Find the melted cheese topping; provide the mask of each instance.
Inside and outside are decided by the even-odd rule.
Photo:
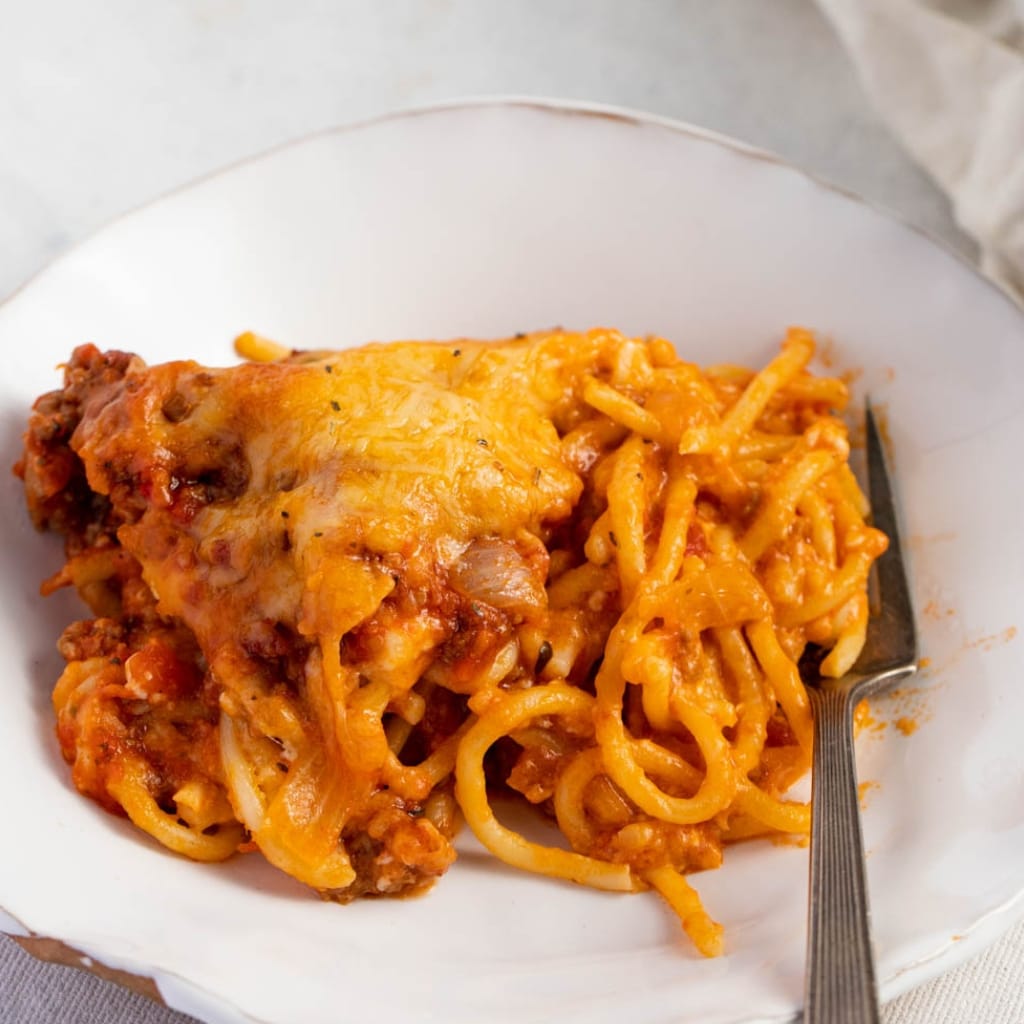
[[[344,634],[373,612],[392,587],[395,558],[435,566],[451,565],[475,537],[513,538],[567,517],[580,493],[581,479],[564,463],[552,417],[572,394],[572,367],[547,343],[524,342],[497,347],[475,343],[372,346],[307,362],[210,370],[186,362],[130,371],[121,385],[92,403],[78,430],[78,446],[94,490],[110,495],[126,477],[149,499],[139,523],[121,529],[120,541],[139,561],[165,615],[182,619],[202,638],[208,653],[221,647],[220,631],[256,607],[266,617],[295,626],[303,635]],[[203,504],[201,491],[226,487],[230,500]],[[577,355],[585,362],[593,344]]]

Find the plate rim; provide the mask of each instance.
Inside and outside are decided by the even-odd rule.
[[[301,133],[227,162],[162,191],[114,215],[38,267],[0,299],[0,312],[43,277],[113,228],[182,193],[290,149],[325,138],[343,135],[384,124],[450,111],[496,108],[522,108],[558,116],[587,116],[639,127],[655,127],[728,149],[738,155],[771,164],[804,178],[809,183],[863,207],[942,250],[975,278],[1024,316],[1024,299],[993,278],[937,234],[890,207],[793,162],[773,150],[749,143],[729,134],[688,121],[616,104],[522,93],[470,94],[470,95],[398,107]]]

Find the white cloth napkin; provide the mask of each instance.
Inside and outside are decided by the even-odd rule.
[[[914,157],[949,195],[958,224],[980,243],[983,270],[1024,299],[1024,0],[818,0],[854,61],[865,88],[886,121]]]

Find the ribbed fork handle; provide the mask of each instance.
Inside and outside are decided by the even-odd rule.
[[[852,717],[855,699],[851,685],[827,685],[808,687],[815,714],[808,953],[804,1024],[878,1024],[879,1012],[869,926],[869,917],[853,738]]]

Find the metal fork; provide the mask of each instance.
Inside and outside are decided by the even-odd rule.
[[[917,644],[912,607],[898,533],[896,509],[876,420],[869,402],[866,411],[868,480],[873,523],[889,536],[889,547],[876,563],[880,611],[870,620],[865,646],[853,670],[840,680],[807,679],[815,725],[813,757],[809,919],[804,1024],[878,1024],[879,1009],[872,951],[853,737],[853,711],[860,700],[917,669]]]

